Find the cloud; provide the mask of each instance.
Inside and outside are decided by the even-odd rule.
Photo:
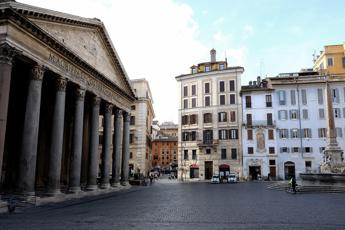
[[[228,61],[230,66],[242,66],[242,67],[246,66],[248,50],[248,48],[244,46],[237,48],[231,48],[226,50],[227,58],[228,56]]]
[[[204,45],[199,39],[199,27],[194,18],[194,13],[192,8],[186,4],[177,3],[172,0],[164,0],[157,1],[153,0],[141,1],[127,0],[129,1],[113,0],[103,0],[99,1],[87,0],[52,0],[48,1],[42,0],[18,0],[28,4],[81,16],[92,18],[96,17],[103,21],[108,32],[126,70],[130,79],[141,78],[146,78],[149,82],[154,101],[154,106],[156,117],[161,122],[168,120],[173,120],[177,123],[178,95],[177,83],[174,77],[181,74],[189,73],[189,67],[197,62],[200,58],[208,54],[209,48]]]
[[[217,18],[213,23],[214,26],[218,26],[224,22],[225,20],[225,19],[222,15],[222,17]]]
[[[253,27],[250,25],[245,25],[243,29],[244,37],[245,38],[249,38],[252,34],[253,36],[254,31]]]

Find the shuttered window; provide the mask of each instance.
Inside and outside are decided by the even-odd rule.
[[[296,97],[295,90],[291,90],[290,92],[291,100],[291,105],[296,105]]]
[[[323,104],[323,89],[319,89],[321,88],[317,89],[318,100],[318,104],[321,105]]]
[[[303,105],[307,105],[307,94],[305,89],[302,89],[301,91],[302,103]]]

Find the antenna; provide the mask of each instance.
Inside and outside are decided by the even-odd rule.
[[[224,54],[225,52],[225,58],[226,66],[228,64],[227,59],[226,48]]]

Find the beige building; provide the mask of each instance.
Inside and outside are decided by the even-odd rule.
[[[314,63],[313,70],[318,71],[323,74],[340,75],[345,75],[345,44],[340,44],[336,45],[329,45],[325,46],[323,51],[320,51],[320,55],[314,56]]]
[[[229,67],[227,61],[216,61],[216,52],[213,48],[211,51],[211,61],[192,66],[191,73],[175,77],[179,84],[180,106],[179,104],[178,145],[178,177],[183,180],[187,180],[210,179],[213,174],[219,174],[226,177],[230,172],[242,176],[241,124],[242,120],[241,101],[239,93],[241,89],[241,76],[244,71],[244,67]]]
[[[151,92],[148,81],[145,79],[136,79],[131,81],[131,85],[135,93],[137,98],[135,102],[131,107],[130,132],[130,153],[129,166],[131,172],[142,172],[145,176],[149,172],[152,167],[151,163],[152,157],[152,149],[151,145],[152,139],[152,122],[155,115],[153,107],[153,101]]]

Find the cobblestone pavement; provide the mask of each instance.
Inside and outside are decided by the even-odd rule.
[[[79,229],[83,230],[96,229],[172,229],[176,230],[185,229],[272,229],[282,230],[287,229],[345,229],[345,194],[300,194],[294,195],[281,191],[267,190],[267,183],[258,183],[252,182],[233,184],[185,183],[161,183],[157,182],[150,186],[144,187],[134,187],[129,190],[101,196],[94,198],[41,207],[25,209],[20,213],[0,215],[0,230],[25,229]]]

